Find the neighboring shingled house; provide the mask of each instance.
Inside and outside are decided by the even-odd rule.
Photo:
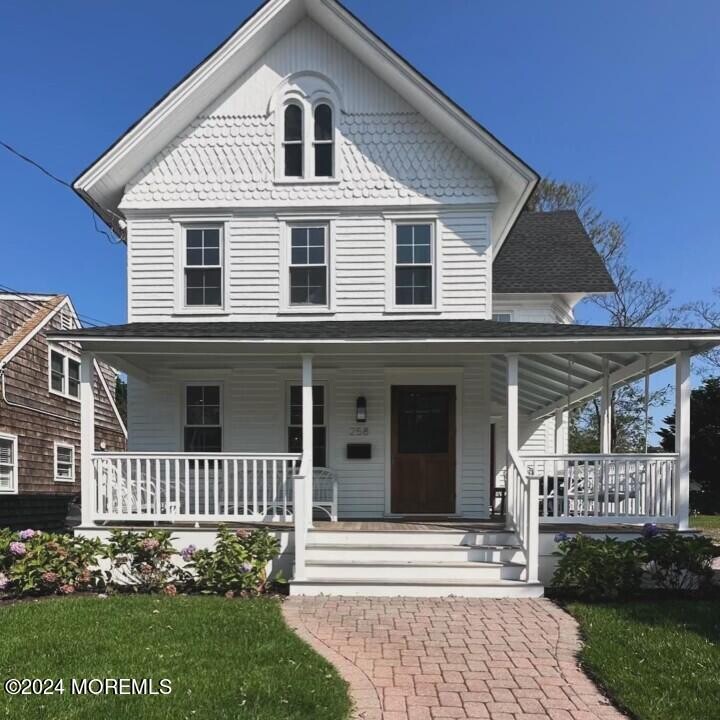
[[[70,499],[80,494],[80,407],[79,356],[76,343],[47,343],[47,332],[74,329],[81,326],[69,297],[62,295],[17,294],[1,293],[0,298],[0,526],[56,529],[62,526]],[[124,451],[126,446],[126,429],[115,402],[116,371],[105,363],[95,363],[96,436],[99,447]]]

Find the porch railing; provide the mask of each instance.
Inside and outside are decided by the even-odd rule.
[[[582,522],[608,523],[676,522],[676,502],[677,454],[594,454],[582,455],[568,454],[564,455],[522,455],[528,478],[536,478],[539,486],[537,508],[541,522],[563,523]]]
[[[524,581],[529,582],[537,582],[539,567],[539,517],[536,509],[538,502],[538,483],[537,478],[529,476],[526,471],[523,460],[514,452],[510,450],[508,460],[507,512],[506,519],[507,528],[515,532],[521,547],[525,560]]]
[[[189,521],[193,522],[290,520],[293,515],[294,480],[300,469],[301,455],[285,453],[251,454],[222,453],[202,454],[172,453],[159,454],[125,453],[94,453],[92,457],[95,477],[94,514],[98,521]]]

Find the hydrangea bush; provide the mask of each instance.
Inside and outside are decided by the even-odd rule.
[[[265,529],[251,529],[242,528],[235,530],[220,526],[214,550],[204,549],[198,550],[192,545],[185,548],[180,552],[194,576],[194,587],[203,593],[223,593],[227,596],[264,592],[267,588],[268,580],[266,568],[269,562],[279,554],[279,541]]]

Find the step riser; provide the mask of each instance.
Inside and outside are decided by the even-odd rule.
[[[521,551],[514,548],[440,548],[436,549],[408,547],[389,548],[355,547],[349,545],[341,548],[317,546],[306,548],[306,555],[307,561],[368,561],[449,562],[475,561],[484,562],[523,562],[523,555]]]
[[[394,585],[390,583],[386,585],[340,584],[304,582],[306,583],[291,583],[290,590],[290,595],[319,596],[317,595],[346,596],[384,597],[452,597],[487,598],[519,598],[542,597],[544,588],[540,585],[531,585],[520,583],[516,586],[485,586],[471,585],[465,586],[419,585]]]
[[[396,532],[388,531],[372,532],[310,531],[308,535],[308,543],[315,545],[325,544],[370,545],[374,544],[381,545],[505,545],[516,543],[512,532],[492,532],[488,533],[476,532],[459,533],[431,532]]]
[[[336,580],[351,579],[361,581],[368,578],[400,581],[437,582],[452,580],[456,581],[483,582],[520,579],[523,568],[516,566],[475,566],[471,565],[459,567],[451,566],[439,566],[427,567],[410,564],[402,566],[362,565],[364,566],[342,565],[326,566],[307,564],[306,571],[308,579]]]

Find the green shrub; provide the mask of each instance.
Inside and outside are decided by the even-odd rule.
[[[551,585],[562,594],[585,600],[613,600],[626,598],[639,590],[640,582],[643,572],[642,560],[638,552],[636,543],[617,540],[610,537],[599,539],[590,538],[580,533],[572,537],[561,534],[556,537],[560,558]]]
[[[266,590],[268,581],[266,569],[269,562],[279,554],[279,541],[265,529],[250,530],[243,528],[232,530],[220,526],[214,550],[206,549],[197,550],[191,546],[182,550],[181,554],[194,574],[194,587],[203,593],[223,593],[230,596],[238,594],[262,592]]]
[[[165,530],[151,530],[140,532],[113,530],[105,550],[106,555],[111,561],[111,568],[107,574],[107,583],[109,588],[120,591],[147,593],[162,591],[170,595],[176,594],[178,588],[187,584],[188,574],[172,561],[175,553],[170,532]]]
[[[720,554],[720,548],[716,547],[711,538],[700,535],[683,535],[673,530],[660,533],[646,534],[642,540],[638,541],[642,558],[646,565],[646,570],[653,586],[666,590],[681,591],[704,590],[710,583],[713,577],[712,560]]]
[[[18,532],[2,529],[0,533],[0,592],[18,596],[29,595],[70,594],[79,591],[102,589],[103,577],[96,563],[102,546],[100,541],[69,535],[37,531],[30,529]]]

